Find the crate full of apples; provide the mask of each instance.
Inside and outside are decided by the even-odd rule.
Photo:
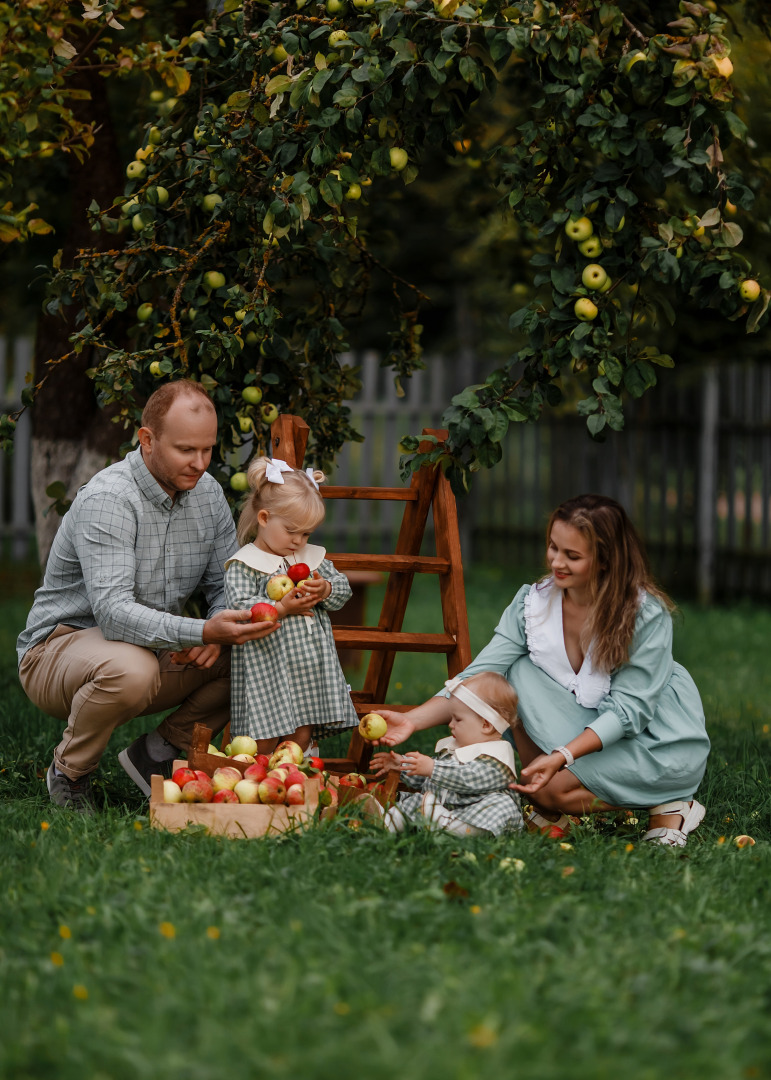
[[[210,744],[204,756],[192,753],[190,762],[177,762],[171,779],[153,776],[150,809],[151,825],[175,832],[191,824],[203,825],[211,832],[234,836],[259,836],[271,832],[280,832],[309,820],[319,805],[328,805],[337,798],[325,783],[320,759],[304,760],[302,749],[292,740],[284,740],[270,757],[256,754],[257,744],[241,737],[229,745],[230,754],[223,754]],[[227,756],[231,762],[221,761]]]

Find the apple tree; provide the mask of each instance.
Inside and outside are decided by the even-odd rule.
[[[233,450],[260,451],[276,409],[303,414],[313,430],[312,454],[327,463],[344,441],[357,438],[347,405],[358,385],[356,370],[339,363],[376,273],[390,275],[395,315],[387,364],[402,381],[421,364],[421,292],[382,262],[368,230],[372,204],[418,179],[424,159],[462,154],[464,126],[476,111],[494,119],[497,100],[510,123],[490,126],[485,177],[528,238],[536,299],[511,314],[510,326],[521,345],[507,363],[453,399],[444,416],[450,439],[424,456],[413,437],[406,440],[405,475],[428,458],[445,468],[456,490],[467,488],[474,470],[496,464],[509,424],[529,421],[570,395],[595,439],[623,426],[623,401],[654,387],[659,369],[673,366],[643,328],[651,316],[676,321],[680,299],[756,329],[765,319],[770,294],[755,281],[728,205],[749,208],[754,197],[747,177],[730,164],[732,147],[747,137],[734,105],[725,5],[649,0],[620,4],[597,0],[460,3],[456,0],[331,0],[268,4],[227,0],[190,34],[165,37],[163,55],[173,54],[172,73],[147,65],[147,117],[139,127],[122,189],[87,208],[94,242],[60,263],[49,289],[47,313],[72,325],[71,346],[40,371],[29,398],[44,385],[49,371],[66,369],[87,349],[100,400],[126,430],[133,427],[144,399],[161,378],[195,377],[211,392],[222,421],[217,460],[224,477],[233,467]]]

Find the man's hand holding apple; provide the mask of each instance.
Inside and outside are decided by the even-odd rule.
[[[228,609],[217,613],[205,621],[203,633],[203,645],[237,645],[262,638],[276,631],[280,626],[280,621],[252,623],[250,610]]]

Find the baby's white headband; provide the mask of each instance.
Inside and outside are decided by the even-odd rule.
[[[509,727],[508,722],[494,709],[473,692],[459,677],[445,681],[445,695],[448,699],[453,693],[461,701],[481,717],[489,722],[499,734],[505,733]]]
[[[279,484],[284,484],[282,473],[295,471],[284,460],[273,458],[268,461],[266,468],[266,478],[269,482]],[[319,485],[313,474],[315,470],[306,467],[305,474],[317,490],[319,490]]]

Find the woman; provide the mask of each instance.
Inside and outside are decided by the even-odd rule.
[[[530,797],[535,807],[530,823],[545,830],[569,828],[569,816],[622,808],[648,808],[650,827],[644,838],[681,847],[704,817],[704,808],[693,798],[705,770],[709,744],[700,697],[691,676],[672,659],[672,601],[655,585],[640,541],[623,508],[610,498],[586,494],[565,502],[553,512],[547,530],[547,560],[551,574],[536,584],[522,587],[503,615],[491,641],[460,677],[491,669],[505,675],[519,695],[519,720],[512,733],[522,763],[521,782],[511,787]],[[390,728],[382,742],[396,746],[413,732],[448,722],[449,701],[441,694],[406,714],[384,712]]]

